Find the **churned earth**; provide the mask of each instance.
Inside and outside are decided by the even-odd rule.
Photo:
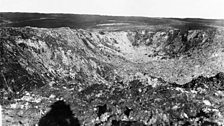
[[[56,23],[55,27],[47,27],[40,24],[34,25],[36,20],[46,22],[50,25],[53,19],[58,19],[62,22],[71,21],[68,19],[73,19],[72,15],[64,15],[64,17],[68,17],[66,21],[62,20],[63,15],[50,15],[51,16],[32,14],[35,20],[27,19],[22,21],[17,17],[10,13],[3,13],[0,18],[2,21],[0,31],[0,66],[1,70],[0,79],[1,104],[3,108],[3,125],[8,126],[27,126],[38,125],[39,120],[50,111],[50,106],[57,101],[62,100],[71,107],[74,117],[78,119],[80,125],[93,126],[132,126],[165,125],[224,125],[224,71],[223,66],[224,50],[224,29],[219,20],[181,19],[158,19],[134,17],[106,17],[88,18],[89,14],[75,19],[86,19],[83,24],[76,23],[77,27],[70,24]],[[28,27],[23,24],[30,24]]]

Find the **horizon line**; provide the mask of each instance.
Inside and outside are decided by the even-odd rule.
[[[133,15],[116,15],[104,14],[100,14],[84,13],[80,13],[64,12],[38,12],[34,11],[30,12],[18,11],[0,11],[0,13],[22,13],[33,14],[31,13],[36,14],[62,14],[67,15],[65,14],[76,15],[84,15],[97,16],[101,16],[116,17],[135,17],[150,18],[157,18],[172,19],[196,19],[211,20],[224,20],[224,18],[204,18],[202,17],[203,18],[199,17],[164,17],[166,16],[162,17],[158,16],[159,17],[155,16],[144,16],[138,15],[140,16],[135,15],[131,16]]]

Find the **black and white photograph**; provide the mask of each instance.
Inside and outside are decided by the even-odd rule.
[[[0,0],[0,126],[224,126],[224,0]]]

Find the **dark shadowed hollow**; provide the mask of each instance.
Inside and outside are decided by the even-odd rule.
[[[74,116],[71,110],[69,105],[68,105],[63,101],[59,101],[55,102],[55,103],[51,105],[51,109],[46,115],[41,118],[38,125],[41,126],[80,126],[79,120],[76,118],[74,118]]]

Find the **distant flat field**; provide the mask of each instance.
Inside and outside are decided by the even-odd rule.
[[[4,12],[6,13],[0,13],[0,26],[13,27],[22,27],[27,26],[45,28],[51,28],[66,27],[75,28],[90,29],[95,28],[104,29],[104,28],[108,29],[112,29],[114,28],[118,30],[122,30],[128,28],[137,28],[153,26],[157,26],[170,27],[187,29],[191,30],[192,29],[202,29],[207,27],[216,26],[224,26],[224,20],[206,19],[195,19],[188,18],[184,19],[174,18],[159,18],[137,17],[133,17],[111,16],[90,15],[68,14],[52,14],[30,13],[8,13]]]

